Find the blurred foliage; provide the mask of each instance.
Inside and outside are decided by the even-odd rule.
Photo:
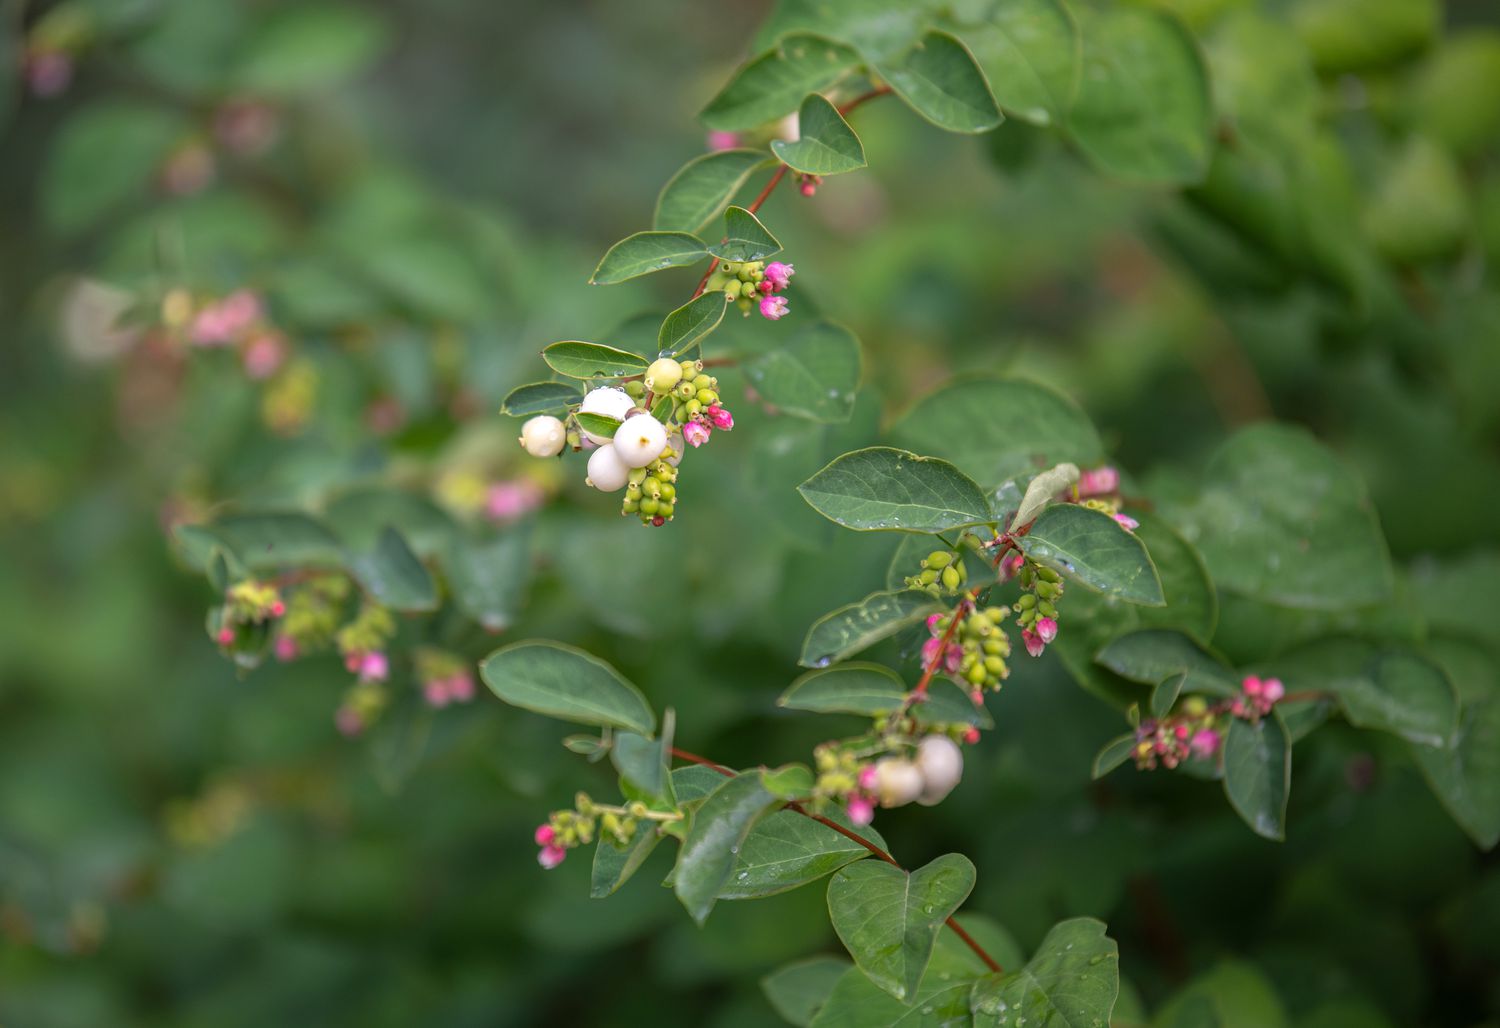
[[[776,1018],[757,981],[783,962],[838,949],[819,888],[718,908],[701,930],[650,880],[671,866],[662,852],[606,906],[588,898],[586,859],[540,874],[529,832],[562,795],[610,787],[611,774],[564,751],[556,725],[492,702],[430,712],[406,679],[388,714],[360,741],[342,739],[330,715],[349,676],[326,656],[237,674],[202,628],[212,593],[169,540],[171,528],[229,510],[319,507],[369,487],[423,493],[479,547],[528,533],[532,591],[505,597],[504,637],[554,636],[598,652],[677,714],[681,745],[736,765],[799,759],[831,729],[773,704],[794,673],[807,623],[886,584],[891,541],[834,531],[792,489],[835,455],[862,445],[955,372],[1025,372],[1076,398],[1140,493],[1186,521],[1208,456],[1238,427],[1272,417],[1304,424],[1363,479],[1396,569],[1394,597],[1375,607],[1313,613],[1221,587],[1213,645],[1235,664],[1273,659],[1333,630],[1427,647],[1468,702],[1497,690],[1500,490],[1500,20],[1481,0],[1205,0],[1071,6],[1092,41],[1143,28],[1175,57],[1150,67],[1211,80],[1212,111],[1183,98],[1164,113],[1086,87],[1071,135],[973,44],[1010,119],[978,140],[948,135],[888,103],[857,115],[870,172],[828,180],[811,203],[784,189],[763,210],[798,269],[799,309],[849,325],[864,346],[865,381],[848,424],[823,426],[746,411],[714,460],[702,460],[671,530],[646,533],[587,490],[524,461],[498,405],[554,339],[595,339],[633,350],[692,285],[687,271],[616,289],[586,286],[587,272],[612,241],[648,225],[657,188],[704,143],[692,120],[741,60],[818,6],[284,0],[14,0],[1,6],[0,309],[7,325],[0,440],[0,1022],[19,1025],[769,1024]],[[1254,838],[1207,784],[1164,774],[1089,779],[1092,758],[1119,716],[1070,681],[1066,654],[1032,665],[1002,694],[964,782],[943,807],[883,815],[880,830],[909,867],[957,849],[980,871],[971,902],[1029,951],[1065,916],[1104,918],[1121,947],[1120,1024],[1475,1025],[1500,1021],[1500,868],[1435,801],[1407,742],[1334,724],[1300,743],[1285,845]],[[263,382],[247,377],[240,353],[187,346],[167,315],[176,295],[198,306],[253,288],[288,355]],[[400,631],[476,659],[496,643],[478,617],[402,618]],[[485,516],[487,488],[527,480],[551,502],[518,525]],[[727,323],[714,344],[749,353],[766,343]],[[1132,57],[1082,51],[1084,71]]]

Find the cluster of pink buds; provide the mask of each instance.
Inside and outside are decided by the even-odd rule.
[[[557,830],[549,823],[537,827],[534,834],[534,840],[540,848],[538,855],[538,863],[545,869],[552,869],[560,865],[566,857],[567,850],[555,843],[558,836]]]
[[[163,300],[163,320],[169,328],[181,330],[192,345],[203,348],[238,348],[245,374],[253,380],[263,381],[272,377],[285,365],[290,353],[290,347],[284,334],[268,322],[261,298],[253,290],[239,289],[221,298],[196,305],[186,291],[174,290]]]
[[[1162,719],[1146,719],[1136,729],[1136,742],[1132,755],[1138,769],[1153,769],[1159,765],[1172,769],[1191,757],[1203,760],[1214,758],[1222,744],[1223,734],[1219,727],[1220,707],[1210,707],[1201,697],[1194,696],[1185,700],[1178,711]]]
[[[465,660],[459,655],[424,647],[415,651],[413,659],[417,678],[420,683],[424,698],[429,706],[439,709],[455,703],[466,703],[473,699],[475,689],[473,677]]]
[[[214,634],[215,641],[222,648],[229,649],[244,641],[243,637],[247,632],[254,632],[264,639],[264,631],[271,621],[285,616],[286,606],[274,584],[248,580],[231,585],[226,591],[224,605],[220,608],[216,619],[219,626]]]
[[[818,187],[822,184],[822,176],[811,174],[802,174],[797,175],[798,190],[802,196],[810,198],[814,196]]]
[[[704,284],[704,292],[722,291],[728,301],[737,303],[743,313],[747,315],[756,308],[762,316],[774,322],[788,314],[790,309],[785,297],[778,295],[786,290],[796,270],[792,264],[775,261],[768,263],[760,261],[741,262],[721,261],[711,272]]]
[[[689,420],[681,426],[684,441],[696,448],[708,442],[714,430],[728,431],[734,428],[734,420],[730,411],[717,402],[705,408],[697,414],[690,416]]]
[[[1024,560],[1016,575],[1024,591],[1014,606],[1024,645],[1029,655],[1038,658],[1055,639],[1058,631],[1056,602],[1064,591],[1061,577],[1055,570]]]
[[[28,48],[24,58],[24,78],[31,93],[42,100],[61,95],[73,81],[75,65],[73,56],[64,50],[33,46]]]
[[[355,674],[360,682],[384,682],[389,675],[389,660],[385,653],[378,651],[356,652],[346,654],[344,662],[347,671]]]
[[[1252,675],[1244,678],[1241,684],[1242,695],[1234,698],[1230,703],[1230,712],[1237,717],[1254,722],[1269,714],[1276,703],[1285,696],[1284,684],[1277,678],[1262,679]]]

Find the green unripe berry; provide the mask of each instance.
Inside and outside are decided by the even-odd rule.
[[[950,590],[956,590],[961,583],[961,577],[957,569],[950,565],[942,569],[941,576],[944,587]]]
[[[673,391],[673,395],[682,400],[691,400],[696,394],[696,388],[691,381],[683,380],[677,385]]]
[[[968,682],[973,685],[979,685],[983,684],[987,677],[988,673],[984,665],[977,662],[966,672],[965,677]]]
[[[989,655],[984,660],[983,665],[989,674],[998,677],[1003,675],[1006,669],[1005,662],[997,655]]]
[[[1053,603],[1043,600],[1038,605],[1037,609],[1042,617],[1056,618],[1057,614],[1057,609]]]
[[[1027,610],[1035,606],[1037,602],[1037,597],[1033,594],[1027,593],[1020,596],[1017,602],[1017,606],[1023,611]]]
[[[720,263],[718,270],[727,275],[736,273],[738,269],[738,265],[727,261],[725,261]]]
[[[1007,648],[1003,640],[997,637],[993,637],[985,640],[983,644],[983,649],[986,654],[994,656],[1004,656]]]
[[[644,468],[632,468],[627,475],[627,483],[634,485],[638,485],[643,481],[648,471]]]
[[[937,550],[929,554],[924,561],[924,566],[928,568],[940,570],[948,566],[952,561],[954,556],[951,552],[943,550]]]
[[[645,496],[655,499],[660,497],[662,488],[662,483],[657,479],[653,477],[648,479],[643,483],[642,490]]]
[[[702,365],[700,361],[692,360],[686,360],[679,363],[682,371],[682,380],[691,381],[696,378],[702,369]]]
[[[626,489],[625,497],[627,500],[638,501],[642,496],[642,486],[638,484],[629,484]]]
[[[626,499],[622,503],[622,514],[628,515],[639,511],[639,500]]]
[[[736,276],[743,282],[749,282],[753,280],[754,272],[750,265],[746,264],[741,266]]]
[[[932,585],[937,581],[938,576],[938,572],[931,569],[924,569],[917,577],[918,582],[923,586]]]
[[[717,402],[719,399],[718,393],[711,389],[701,389],[696,393],[696,398],[700,404],[706,407]]]
[[[659,498],[664,501],[672,501],[676,495],[675,486],[668,482],[664,482],[659,487]]]
[[[698,399],[694,398],[688,400],[684,405],[684,412],[690,416],[698,414],[702,411],[703,405]]]
[[[660,358],[652,363],[647,370],[643,384],[656,394],[667,394],[681,381],[683,376],[681,364],[670,358]]]
[[[632,380],[624,383],[624,388],[627,394],[633,398],[639,399],[643,397],[645,393],[645,384],[639,380]]]
[[[667,501],[661,501],[658,506],[657,513],[666,518],[671,519],[674,513],[675,507],[675,503]]]
[[[659,512],[660,502],[655,498],[647,497],[640,500],[639,510],[642,515],[653,516]]]
[[[727,282],[723,290],[725,296],[730,300],[735,300],[740,298],[742,292],[743,284],[738,279]]]

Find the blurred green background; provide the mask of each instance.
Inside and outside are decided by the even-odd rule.
[[[583,284],[604,247],[647,224],[659,184],[705,144],[693,117],[744,55],[767,4],[422,0],[340,4],[222,0],[3,3],[7,65],[0,181],[0,1025],[756,1025],[776,1023],[756,980],[780,962],[837,948],[817,886],[755,904],[722,904],[700,931],[645,871],[609,901],[588,900],[586,854],[543,874],[530,829],[580,788],[608,792],[611,777],[558,746],[564,729],[489,699],[350,742],[330,717],[346,675],[331,656],[237,674],[202,630],[212,590],[174,558],[165,528],[232,503],[297,505],[370,480],[444,489],[480,465],[491,478],[523,474],[510,423],[493,413],[510,387],[540,377],[539,347],[562,338],[614,341],[688,295],[690,271],[605,290]],[[1489,675],[1500,639],[1490,614],[1499,598],[1500,178],[1495,64],[1449,57],[1451,39],[1495,39],[1491,4],[1450,2],[1437,25],[1372,68],[1322,70],[1324,114],[1355,158],[1360,200],[1377,194],[1415,120],[1407,102],[1444,66],[1479,124],[1452,144],[1465,193],[1458,241],[1432,261],[1404,262],[1401,281],[1428,304],[1419,329],[1380,313],[1349,316],[1313,284],[1217,291],[1172,242],[1187,208],[1173,192],[1109,184],[1049,135],[1016,123],[983,140],[947,137],[890,103],[856,115],[872,171],[827,182],[812,202],[783,189],[764,208],[798,270],[792,310],[848,323],[866,346],[866,388],[850,426],[808,428],[737,406],[738,430],[695,472],[670,532],[643,532],[573,480],[531,525],[536,580],[503,639],[552,636],[593,648],[677,713],[680,745],[730,763],[801,759],[840,726],[775,710],[810,619],[882,585],[891,542],[832,531],[790,489],[829,456],[872,440],[882,422],[956,371],[1010,369],[1041,377],[1077,398],[1135,481],[1169,496],[1234,427],[1271,416],[1307,423],[1365,475],[1404,579],[1399,601],[1378,614],[1391,633],[1442,631]],[[881,830],[909,867],[958,849],[980,867],[971,909],[994,916],[1030,947],[1057,918],[1090,913],[1108,921],[1132,992],[1121,1023],[1197,981],[1249,1025],[1475,1025],[1500,1019],[1500,864],[1477,850],[1432,798],[1404,747],[1333,726],[1300,748],[1286,845],[1248,833],[1211,785],[1157,773],[1089,782],[1090,759],[1119,721],[1048,658],[1015,677],[952,802],[882,815]],[[172,287],[220,295],[250,285],[318,372],[318,393],[295,434],[266,431],[259,389],[225,359],[163,353],[97,312],[152,309]],[[1273,650],[1307,629],[1296,617],[1227,597],[1215,643],[1232,656]],[[1172,4],[1207,34],[1225,12],[1258,8],[1272,26],[1300,4],[1201,2]],[[760,323],[723,329],[709,347],[754,347]],[[497,641],[455,628],[453,644],[477,659]]]

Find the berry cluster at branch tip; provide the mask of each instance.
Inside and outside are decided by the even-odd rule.
[[[744,315],[749,315],[753,308],[769,320],[776,321],[790,312],[787,302],[781,294],[787,289],[795,271],[793,264],[776,261],[768,263],[761,261],[740,262],[720,261],[709,275],[704,285],[703,292],[722,292],[727,301],[736,303]]]

